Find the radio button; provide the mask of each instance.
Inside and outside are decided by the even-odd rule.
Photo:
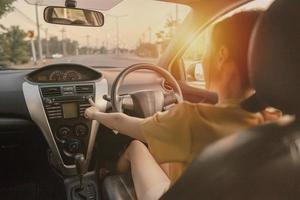
[[[65,91],[64,90],[63,95],[74,95],[74,92],[72,91]]]
[[[51,110],[60,109],[62,108],[59,106],[52,106],[50,107],[46,107],[47,110]]]
[[[68,91],[72,91],[73,93],[74,89],[73,86],[64,86],[63,89],[63,91],[67,92]]]
[[[51,105],[53,102],[53,100],[49,98],[44,98],[45,105],[46,104]]]
[[[59,110],[48,110],[47,113],[50,114],[59,114],[57,113],[61,114],[61,111]]]
[[[49,119],[61,119],[63,117],[61,116],[49,116]]]
[[[84,103],[82,104],[78,105],[81,107],[90,107],[92,105],[88,103]]]

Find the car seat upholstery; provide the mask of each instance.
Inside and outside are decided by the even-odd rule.
[[[210,146],[195,160],[180,180],[170,190],[162,199],[172,200],[183,199],[198,199],[221,200],[247,200],[266,199],[270,200],[295,199],[299,199],[300,195],[300,163],[293,159],[299,159],[299,148],[296,137],[300,138],[299,129],[300,131],[300,125],[295,123],[288,126],[282,126],[274,124],[270,124],[249,130],[241,134],[233,135]]]
[[[291,114],[295,117],[284,117],[277,122],[268,124],[242,132],[221,140],[206,148],[196,159],[178,181],[161,199],[166,200],[189,199],[206,199],[215,200],[226,199],[235,200],[270,199],[274,200],[281,199],[287,199],[291,200],[300,198],[300,125],[299,121],[300,109],[300,15],[300,0],[276,0],[266,12],[259,19],[252,36],[249,54],[249,73],[251,81],[256,91],[255,95],[250,97],[263,105],[268,105],[280,109],[285,113]]]

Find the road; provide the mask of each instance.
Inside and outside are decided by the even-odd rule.
[[[128,55],[123,54],[118,56],[113,54],[100,54],[98,55],[89,55],[69,56],[61,58],[60,58],[45,60],[45,61],[38,64],[39,65],[35,65],[32,63],[28,63],[30,64],[16,66],[16,68],[33,68],[43,66],[48,64],[61,63],[74,63],[81,64],[89,66],[112,67],[126,67],[136,63],[156,63],[158,59],[144,58],[139,57],[132,55]],[[188,83],[193,87],[197,87],[204,88],[205,84],[204,81],[192,81]],[[189,63],[193,63],[195,62],[191,62]]]
[[[52,59],[43,60],[45,61],[38,63],[35,67],[33,63],[29,63],[24,65],[15,66],[18,68],[28,68],[37,67],[49,64],[62,63],[74,63],[81,64],[89,66],[114,67],[126,67],[136,63],[142,63],[140,62],[149,63],[156,63],[158,59],[146,58],[142,58],[134,55],[128,54],[122,54],[118,56],[114,54],[101,54],[97,55],[88,55],[68,56],[60,58]]]

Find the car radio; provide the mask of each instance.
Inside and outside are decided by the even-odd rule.
[[[40,86],[40,91],[45,112],[53,135],[56,143],[65,163],[69,165],[73,163],[74,159],[72,159],[76,153],[81,153],[86,154],[89,140],[89,136],[91,128],[91,121],[84,117],[84,113],[87,108],[91,106],[88,100],[91,99],[95,100],[95,93],[93,84],[82,84],[78,85],[46,86]]]
[[[62,96],[63,97],[44,98],[43,101],[45,109],[45,111],[49,120],[58,119],[66,119],[79,118],[84,116],[84,112],[86,108],[90,107],[90,105],[88,101],[89,98],[94,99],[94,94],[89,94],[91,95],[83,96],[70,96],[66,97]]]
[[[43,103],[47,116],[49,120],[56,119],[66,119],[83,117],[84,112],[86,108],[90,106],[88,99],[94,99],[94,90],[93,85],[78,85],[74,86],[63,86],[45,87],[41,87],[41,91]]]

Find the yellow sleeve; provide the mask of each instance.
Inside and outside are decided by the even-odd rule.
[[[148,118],[142,123],[141,128],[142,133],[145,138],[151,152],[154,157],[159,163],[168,162],[183,162],[187,161],[190,152],[191,144],[191,133],[189,124],[190,122],[189,117],[192,114],[189,108],[188,104],[183,102],[175,106],[171,109],[167,111],[158,113],[153,116]]]

